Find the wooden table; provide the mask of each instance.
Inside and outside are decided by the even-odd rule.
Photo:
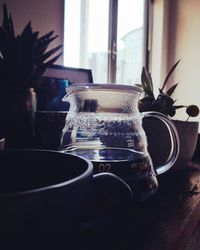
[[[84,224],[69,235],[64,229],[62,235],[58,235],[58,239],[54,235],[42,235],[44,242],[44,247],[39,243],[35,242],[35,235],[31,235],[34,240],[27,243],[24,248],[20,247],[15,249],[40,249],[92,250],[195,250],[200,249],[200,232],[194,231],[200,220],[200,163],[193,163],[187,168],[179,172],[175,173],[164,174],[159,177],[160,188],[156,195],[152,196],[149,200],[142,203],[136,203],[122,210],[113,216],[109,215],[99,222],[95,223]],[[28,240],[22,235],[20,235],[23,241]],[[13,249],[15,248],[1,248],[4,249]],[[12,241],[6,241],[7,244]],[[48,243],[51,245],[47,248]]]
[[[117,218],[111,223],[106,224],[99,227],[87,230],[82,234],[82,243],[80,239],[80,249],[95,249],[109,250],[113,249],[128,250],[181,250],[186,249],[193,250],[198,248],[187,248],[187,244],[189,246],[196,244],[191,239],[200,220],[200,163],[191,163],[188,168],[179,172],[175,173],[164,174],[159,177],[159,183],[160,185],[159,192],[147,201],[140,204],[134,204],[130,211]],[[197,234],[195,237],[199,237]]]
[[[185,249],[191,238],[194,231],[200,220],[200,164],[191,164],[188,168],[181,172],[166,174],[160,177],[159,181],[160,185],[160,189],[157,195],[150,203],[143,206],[143,210],[141,209],[139,215],[141,218],[146,212],[145,218],[142,223],[148,228],[140,239],[138,236],[139,242],[136,238],[136,241],[140,249],[149,250],[181,250]],[[139,226],[140,224],[140,220],[138,220]]]

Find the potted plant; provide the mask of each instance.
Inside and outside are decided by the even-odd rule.
[[[154,92],[154,88],[152,79],[150,74],[145,67],[143,67],[141,77],[141,85],[143,89],[143,96],[139,102],[139,110],[142,112],[149,111],[153,111],[160,112],[170,117],[174,117],[177,109],[184,108],[188,117],[185,121],[183,121],[172,119],[177,129],[179,135],[180,143],[180,152],[178,158],[175,163],[171,171],[176,171],[185,168],[188,164],[192,157],[194,153],[197,142],[198,134],[198,122],[193,121],[189,121],[189,117],[196,117],[199,113],[199,108],[195,105],[191,105],[187,106],[183,105],[176,105],[176,100],[172,99],[172,95],[177,87],[178,83],[167,89],[167,84],[171,75],[181,60],[178,60],[172,67],[169,71],[160,89],[157,97],[155,97]],[[166,133],[166,128],[158,121],[144,120],[143,126],[147,135],[149,152],[155,165],[158,165],[166,160],[171,147],[169,137]],[[160,153],[162,152],[166,152],[166,154]],[[154,137],[156,132],[156,138]]]
[[[42,36],[39,36],[39,32],[32,30],[31,22],[28,23],[20,34],[16,36],[11,14],[8,14],[7,5],[4,2],[3,7],[3,21],[0,27],[0,104],[1,126],[1,130],[4,134],[6,139],[6,148],[21,148],[32,147],[34,134],[34,117],[36,106],[36,95],[35,91],[43,74],[47,68],[51,65],[59,58],[61,54],[60,50],[62,46],[60,45],[53,48],[47,51],[49,44],[57,38],[52,31]]]

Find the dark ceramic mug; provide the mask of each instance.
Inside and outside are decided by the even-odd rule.
[[[55,151],[41,150],[22,150],[12,150],[0,151],[0,222],[0,232],[25,232],[29,231],[40,232],[61,232],[72,228],[91,219],[97,215],[101,218],[101,207],[106,210],[107,201],[112,200],[113,205],[108,207],[114,211],[120,207],[130,204],[132,197],[132,193],[128,185],[119,178],[113,174],[105,173],[93,175],[93,167],[91,162],[83,158]],[[96,214],[92,212],[94,207],[100,207]],[[94,206],[95,202],[99,202],[99,206]]]
[[[5,146],[5,138],[4,137],[0,137],[0,151],[3,150],[4,150]]]

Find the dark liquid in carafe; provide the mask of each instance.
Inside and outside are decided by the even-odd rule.
[[[158,184],[157,180],[156,175],[153,168],[151,158],[146,154],[129,149],[117,148],[92,148],[81,147],[77,148],[71,148],[70,150],[66,150],[65,152],[81,156],[88,159],[93,163],[94,169],[94,173],[109,172],[115,174],[124,180],[129,186],[133,192],[133,199],[136,201],[141,201],[147,198],[156,192],[158,188]]]
[[[121,176],[122,175],[129,175],[135,173],[142,173],[142,172],[151,170],[151,164],[150,160],[148,156],[141,152],[135,151],[131,149],[115,148],[108,147],[102,148],[92,148],[82,147],[79,147],[75,148],[71,148],[69,152],[69,150],[64,151],[71,154],[78,155],[90,160],[93,164],[95,173],[104,172],[111,172]]]

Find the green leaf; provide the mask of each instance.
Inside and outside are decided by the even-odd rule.
[[[36,58],[35,62],[36,64],[40,64],[44,62],[46,60],[52,55],[62,48],[62,45],[58,45],[60,46],[55,47],[47,52],[48,53],[43,54],[37,58]]]
[[[7,33],[10,38],[10,39],[14,39],[15,37],[13,23],[11,13],[9,17],[8,12],[6,4],[4,2],[3,7],[3,22],[2,26],[3,28]]]
[[[179,59],[172,67],[168,73],[163,83],[163,85],[161,89],[163,90],[165,87],[171,75],[179,63],[180,61]]]
[[[3,6],[3,22],[2,26],[6,29],[6,27],[8,27],[9,20],[8,16],[8,12],[6,3],[4,3]]]
[[[45,41],[50,39],[54,33],[54,31],[51,31],[49,32],[38,39],[38,44],[43,43]]]
[[[9,17],[10,21],[10,27],[9,34],[10,32],[10,37],[14,39],[15,38],[15,34],[13,22],[11,14],[10,15],[10,19]]]
[[[35,47],[34,54],[39,55],[43,54],[46,50],[51,42],[57,38],[58,37],[57,35],[52,37],[51,37],[53,34],[53,32],[49,32],[49,33],[45,35],[37,40],[37,43]]]
[[[1,26],[0,28],[0,51],[4,59],[5,58],[6,58],[8,53],[9,47],[9,39],[5,31]]]
[[[48,51],[47,49],[51,42],[55,40],[59,36],[55,35],[53,30],[44,35],[39,38],[39,31],[33,32],[31,24],[31,21],[27,23],[23,30],[20,34],[15,37],[14,32],[14,28],[11,13],[9,16],[6,4],[3,4],[3,22],[0,27],[0,80],[2,83],[4,89],[13,87],[20,88],[35,87],[38,82],[43,74],[49,66],[53,64],[63,53],[59,53],[62,46],[60,45],[56,46],[52,48]]]
[[[166,95],[167,93],[170,97],[172,95],[178,85],[178,83],[174,85],[169,89],[167,90]]]
[[[38,39],[37,44],[38,49],[45,47],[46,47],[54,40],[58,37],[57,35],[53,36],[54,32],[55,31],[52,31],[44,35]]]
[[[31,25],[31,20],[25,27],[21,34],[21,37],[25,37],[29,36],[33,33]]]
[[[47,68],[56,62],[58,58],[63,54],[61,53],[59,53],[59,54],[51,59],[45,63],[39,65],[35,65],[34,74],[32,74],[31,79],[31,81],[34,83],[32,84],[36,84],[42,75],[43,75]]]
[[[62,54],[62,52],[60,53],[56,56],[51,59],[42,65],[45,65],[43,66],[47,68],[48,67],[55,63],[58,59],[58,57],[59,59]]]
[[[174,105],[172,106],[176,109],[184,108],[188,106],[180,105]]]
[[[150,83],[150,87],[153,94],[153,84],[152,79],[150,71],[148,74]]]
[[[143,66],[141,77],[142,86],[144,91],[147,96],[155,97],[154,96],[153,89],[153,85],[152,81],[151,76],[147,71],[148,70],[144,67]]]

